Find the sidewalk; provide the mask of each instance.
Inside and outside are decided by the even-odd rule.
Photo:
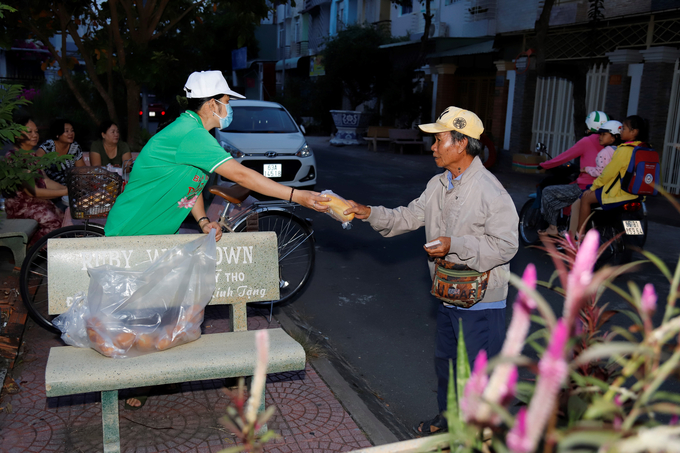
[[[0,402],[0,452],[102,452],[101,404],[99,392],[56,398],[45,398],[44,373],[50,347],[63,345],[59,338],[29,321],[24,332],[23,345],[15,366],[9,373],[20,389],[14,394],[4,393]],[[145,406],[139,411],[128,411],[123,408],[125,393],[120,394],[120,425],[121,449],[125,452],[216,452],[236,444],[235,439],[219,422],[230,400],[222,391],[223,380],[182,383],[177,393],[150,397]],[[265,452],[341,452],[370,447],[371,443],[313,367],[309,363],[304,371],[268,375],[266,390],[266,406],[276,405],[277,412],[267,425],[282,437],[266,445]],[[216,306],[206,308],[205,333],[228,331],[228,306]],[[248,309],[248,330],[281,327],[277,321],[268,322],[265,310]],[[11,255],[7,250],[0,250],[0,274],[7,274]]]

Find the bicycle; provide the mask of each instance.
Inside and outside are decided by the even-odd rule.
[[[279,279],[280,299],[273,301],[252,303],[255,305],[270,305],[270,319],[273,309],[273,304],[288,301],[302,289],[310,278],[315,260],[315,239],[310,220],[300,217],[293,212],[301,207],[297,204],[279,200],[265,201],[257,200],[250,196],[251,191],[237,184],[230,186],[213,185],[209,188],[209,192],[225,200],[225,204],[217,221],[224,233],[250,231],[273,231],[277,234],[279,262]]]
[[[270,305],[270,317],[275,303],[287,301],[300,291],[310,278],[315,260],[315,254],[313,230],[310,222],[293,213],[300,205],[283,201],[260,201],[250,197],[250,191],[238,185],[230,186],[211,186],[210,192],[223,198],[226,203],[217,222],[225,233],[248,231],[272,231],[277,234],[279,258],[280,298],[274,301],[258,302],[259,305]],[[49,315],[47,290],[48,274],[47,251],[49,238],[66,238],[104,237],[104,227],[88,220],[85,224],[64,227],[53,231],[44,236],[29,249],[20,270],[20,291],[23,302],[32,318],[41,326],[56,333],[60,333],[52,323],[53,316]]]

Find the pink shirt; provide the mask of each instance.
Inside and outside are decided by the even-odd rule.
[[[556,167],[579,157],[581,158],[580,163],[581,168],[588,167],[595,167],[597,155],[604,148],[599,143],[599,134],[592,134],[581,139],[573,146],[556,157],[545,162],[541,163],[541,167],[548,169]],[[594,181],[594,177],[587,173],[580,173],[576,181],[580,188],[584,189]]]

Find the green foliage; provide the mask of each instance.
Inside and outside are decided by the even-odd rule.
[[[333,86],[338,91],[341,87],[353,110],[359,105],[381,94],[386,80],[391,76],[387,54],[378,47],[388,42],[388,38],[384,34],[372,27],[357,25],[351,25],[326,42],[326,46],[322,53],[324,60],[326,82]]]
[[[0,142],[9,141],[14,143],[16,138],[20,136],[25,129],[22,125],[18,125],[12,121],[13,112],[17,107],[30,104],[25,98],[21,97],[22,89],[22,85],[11,85],[4,87],[0,84]]]
[[[7,157],[4,156],[0,157],[0,192],[7,193],[13,193],[22,187],[35,187],[35,180],[41,178],[39,171],[50,166],[74,158],[70,155],[60,156],[55,153],[48,153],[40,157],[36,157],[32,151],[20,150],[15,150],[11,156]]]

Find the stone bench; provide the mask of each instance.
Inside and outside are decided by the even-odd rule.
[[[414,129],[390,129],[389,132],[390,146],[394,145],[399,146],[400,150],[400,154],[403,154],[403,149],[404,145],[419,145],[421,154],[424,149],[424,141],[421,139],[418,131]]]
[[[21,267],[26,255],[27,244],[34,233],[38,228],[38,222],[32,219],[10,219],[2,218],[0,221],[0,247],[6,247],[10,248],[13,254],[14,258],[15,267]]]
[[[126,359],[107,358],[91,349],[66,346],[51,348],[45,372],[46,397],[54,397],[96,391],[101,392],[104,452],[120,452],[118,402],[118,390],[165,384],[253,375],[256,357],[255,331],[247,331],[246,303],[279,299],[278,255],[275,232],[224,234],[218,244],[216,278],[217,286],[210,304],[230,304],[231,332],[202,335],[198,340],[163,351]],[[86,268],[106,264],[129,268],[155,260],[164,250],[191,241],[203,235],[181,235],[64,239],[50,239],[48,250],[48,289],[50,314],[59,314],[66,311],[76,292],[87,291],[89,280]],[[268,373],[302,370],[305,366],[305,353],[302,347],[281,329],[270,329],[270,356],[267,368]],[[264,410],[264,394],[259,409]]]

